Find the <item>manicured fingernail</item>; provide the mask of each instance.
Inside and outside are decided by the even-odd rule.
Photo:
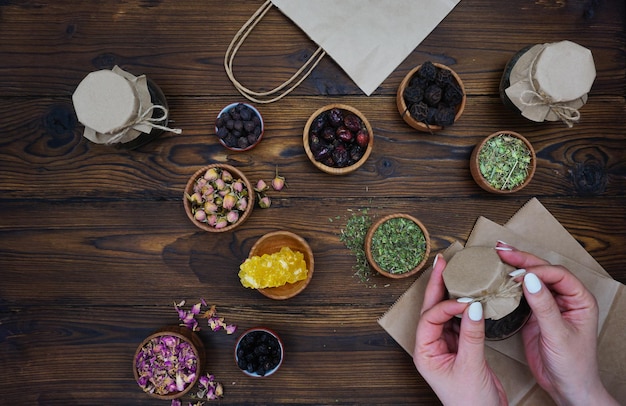
[[[514,250],[510,247],[504,247],[499,246],[495,247],[495,250],[502,251],[510,251]]]
[[[473,298],[467,297],[459,297],[461,298],[457,298],[457,302],[462,303],[471,303],[475,300]]]
[[[535,294],[541,290],[541,283],[539,279],[535,274],[531,273],[527,273],[524,277],[524,284],[526,288],[531,294]]]
[[[510,272],[508,275],[513,278],[520,276],[526,273],[526,270],[524,269],[517,269],[517,270]]]
[[[468,314],[470,319],[474,321],[480,321],[482,318],[483,313],[483,309],[481,303],[479,302],[473,302],[469,307]]]
[[[497,240],[497,242],[503,245],[509,246],[511,245],[501,240]]]
[[[435,257],[434,262],[433,260],[432,268],[434,269],[436,267],[437,261],[439,257],[439,255],[438,253]]]

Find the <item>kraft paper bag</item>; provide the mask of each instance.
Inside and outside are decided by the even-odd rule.
[[[235,37],[226,53],[225,66],[227,73],[239,91],[251,100],[262,103],[278,100],[296,87],[311,71],[325,54],[329,55],[346,73],[367,96],[371,95],[378,87],[398,66],[433,30],[452,10],[461,0],[267,0],[267,1]],[[272,4],[304,31],[319,47],[302,69],[284,84],[268,92],[253,92],[237,81],[232,72],[232,62],[237,49],[245,38],[268,10]]]
[[[596,297],[599,307],[598,358],[601,379],[611,394],[621,403],[626,403],[626,342],[622,339],[626,328],[626,299],[625,286],[611,278],[591,256],[536,199],[532,199],[503,226],[497,224],[483,217],[478,219],[465,246],[495,246],[497,240],[503,240],[519,249],[528,251],[555,264],[563,265],[575,274]],[[488,363],[502,382],[511,405],[522,405],[553,404],[550,398],[536,383],[526,364],[521,338],[518,334],[508,339],[500,341],[487,341],[485,350]],[[414,349],[415,333],[426,285],[432,271],[430,267],[377,322],[411,355]],[[464,246],[458,242],[454,242],[442,254],[447,261]]]

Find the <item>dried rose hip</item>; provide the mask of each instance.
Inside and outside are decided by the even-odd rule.
[[[355,114],[339,108],[334,108],[322,113],[313,119],[309,131],[309,145],[315,159],[327,166],[338,168],[352,165],[362,158],[370,141],[367,129],[363,121]]]

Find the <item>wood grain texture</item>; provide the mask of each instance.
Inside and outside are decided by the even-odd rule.
[[[78,405],[155,404],[135,384],[130,363],[136,347],[152,330],[176,322],[173,301],[205,297],[229,321],[243,329],[261,325],[277,330],[287,347],[282,370],[266,380],[245,378],[233,362],[234,335],[201,331],[209,353],[208,368],[225,387],[224,404],[438,404],[437,398],[395,341],[375,322],[416,279],[392,280],[376,275],[366,284],[354,275],[355,259],[338,237],[352,212],[367,208],[374,217],[402,211],[419,218],[430,231],[433,255],[456,241],[465,242],[479,215],[503,224],[530,198],[536,197],[614,279],[626,284],[626,69],[625,4],[620,1],[575,0],[463,1],[398,67],[370,97],[366,97],[328,56],[292,94],[277,103],[257,106],[265,120],[264,140],[251,151],[236,154],[221,147],[214,134],[214,120],[224,105],[243,100],[224,73],[223,56],[233,35],[261,4],[258,0],[234,1],[26,1],[0,0],[0,333],[0,380],[4,389],[0,404]],[[534,124],[504,106],[497,90],[505,63],[525,45],[570,39],[592,50],[597,74],[580,122],[570,129],[559,123]],[[166,93],[172,126],[184,129],[181,135],[167,133],[134,152],[89,143],[83,136],[70,96],[87,72],[117,65],[135,74],[148,74]],[[288,186],[280,192],[270,192],[273,206],[267,210],[256,208],[244,226],[220,236],[202,232],[189,222],[182,208],[183,186],[196,169],[214,161],[238,166],[252,181],[273,178],[277,164]],[[376,146],[364,166],[348,176],[332,176],[319,171],[307,160],[302,143],[303,126],[313,111],[328,103],[347,103],[365,113],[373,128]],[[315,275],[305,291],[286,301],[274,301],[240,285],[237,269],[259,237],[274,230],[290,230],[305,238],[315,254]],[[468,96],[464,114],[456,124],[435,135],[415,131],[403,122],[395,106],[395,91],[407,71],[428,60],[449,65],[462,77]],[[278,10],[272,9],[240,50],[234,67],[239,80],[258,90],[269,90],[291,75],[316,50],[316,45]],[[495,196],[483,191],[471,179],[468,160],[473,147],[486,135],[505,128],[524,134],[537,150],[537,171],[530,185],[512,196]]]

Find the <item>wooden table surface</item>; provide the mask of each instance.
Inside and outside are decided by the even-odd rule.
[[[376,275],[366,284],[354,275],[355,258],[338,237],[351,213],[366,207],[374,217],[401,211],[419,217],[431,233],[433,256],[457,240],[464,243],[479,215],[503,224],[530,198],[536,197],[617,281],[626,283],[626,114],[625,5],[617,0],[462,1],[371,95],[366,97],[328,56],[294,92],[275,104],[257,105],[266,120],[266,136],[255,149],[242,153],[229,152],[219,144],[212,128],[218,111],[230,102],[245,101],[226,77],[222,61],[229,41],[262,1],[131,0],[91,1],[7,1],[0,1],[0,375],[1,404],[47,405],[162,404],[146,396],[132,379],[132,356],[139,342],[157,328],[177,322],[173,301],[204,298],[241,331],[252,326],[267,326],[278,332],[286,346],[285,362],[277,374],[262,380],[245,377],[232,361],[236,336],[204,330],[200,334],[208,349],[208,368],[225,387],[224,404],[432,404],[438,401],[403,349],[377,324],[377,320],[416,279],[391,280]],[[497,91],[505,63],[525,45],[569,39],[591,49],[598,72],[580,121],[571,129],[559,122],[536,124],[505,108]],[[77,121],[70,95],[86,74],[116,65],[154,80],[166,94],[173,126],[183,129],[182,135],[169,133],[136,150],[128,151],[91,143],[82,136],[83,126]],[[256,208],[243,227],[221,234],[202,232],[187,219],[182,206],[182,191],[189,176],[201,166],[216,162],[234,164],[252,180],[271,180],[277,164],[289,187],[280,192],[270,192],[272,207],[266,210]],[[365,165],[349,176],[329,176],[313,167],[302,148],[302,129],[311,112],[331,101],[358,107],[369,119],[375,132],[375,149]],[[292,299],[276,302],[240,285],[237,270],[258,237],[275,230],[290,230],[307,239],[315,255],[315,275],[307,289]],[[403,122],[394,104],[397,86],[410,69],[427,60],[450,65],[463,79],[468,97],[464,114],[456,124],[437,134],[418,133]],[[273,8],[241,49],[234,66],[241,81],[257,89],[269,89],[292,74],[317,47],[290,20]],[[474,144],[500,128],[524,133],[537,149],[537,173],[529,186],[514,195],[498,196],[482,191],[472,180],[467,162]]]

